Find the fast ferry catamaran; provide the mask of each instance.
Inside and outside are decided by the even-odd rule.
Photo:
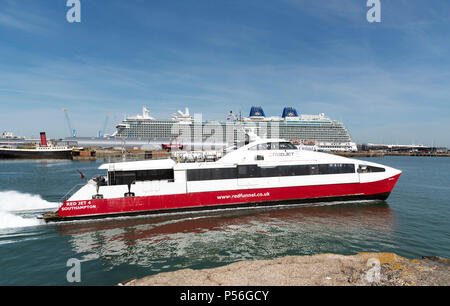
[[[63,200],[59,209],[42,217],[47,221],[56,221],[142,214],[180,212],[198,210],[218,209],[310,203],[316,202],[358,200],[384,200],[388,198],[402,172],[396,169],[375,163],[351,159],[331,154],[300,150],[290,142],[280,139],[257,139],[229,153],[214,162],[179,163],[171,159],[111,163],[102,165],[99,169],[107,171],[107,175],[94,178],[68,198]]]

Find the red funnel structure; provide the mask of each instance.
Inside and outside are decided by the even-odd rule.
[[[41,145],[43,146],[47,146],[46,134],[45,132],[41,132],[40,134],[41,140]]]

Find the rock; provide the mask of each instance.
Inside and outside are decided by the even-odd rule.
[[[309,256],[291,256],[269,260],[262,260],[238,262],[225,266],[211,269],[197,270],[188,269],[172,272],[163,273],[139,279],[134,279],[120,285],[137,286],[275,286],[348,286],[368,285],[381,286],[402,286],[406,285],[419,286],[437,285],[442,286],[450,286],[450,259],[435,257],[425,257],[420,260],[411,260],[392,253],[360,253],[356,255],[347,256],[332,254],[324,254]]]

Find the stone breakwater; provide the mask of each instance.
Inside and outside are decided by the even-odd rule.
[[[211,269],[197,270],[187,269],[159,274],[139,279],[135,279],[119,284],[130,286],[323,286],[365,286],[369,285],[394,286],[450,286],[450,260],[438,257],[425,257],[421,259],[408,259],[392,253],[360,253],[356,255],[349,256],[330,254],[324,254],[309,256],[292,256],[270,260],[262,260],[239,262],[233,263],[226,266]]]

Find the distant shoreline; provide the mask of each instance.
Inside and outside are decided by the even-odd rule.
[[[72,157],[74,161],[92,161],[106,159],[122,159],[123,155],[122,150],[114,149],[101,149],[87,148],[83,150],[73,150]],[[362,157],[373,158],[389,156],[400,156],[429,157],[450,157],[450,153],[432,153],[434,154],[404,152],[400,153],[396,152],[381,152],[362,151],[358,152],[323,152],[327,153],[350,158],[360,158]],[[127,149],[125,154],[127,160],[156,159],[170,158],[170,153],[163,150],[131,150]],[[8,159],[0,159],[1,160],[10,160]]]
[[[411,153],[407,152],[403,153],[387,152],[364,152],[328,152],[328,153],[337,155],[345,157],[354,157],[358,158],[363,157],[373,157],[396,156],[409,156],[432,157],[450,157],[450,153],[437,153],[433,154],[415,153]],[[118,158],[122,158],[122,150],[96,150],[90,149],[89,152],[95,151],[95,154],[81,154],[74,155],[74,160],[94,160],[99,159]],[[129,158],[142,159],[150,157],[155,158],[166,158],[171,157],[169,153],[162,150],[155,151],[133,150],[127,150],[126,156]]]

